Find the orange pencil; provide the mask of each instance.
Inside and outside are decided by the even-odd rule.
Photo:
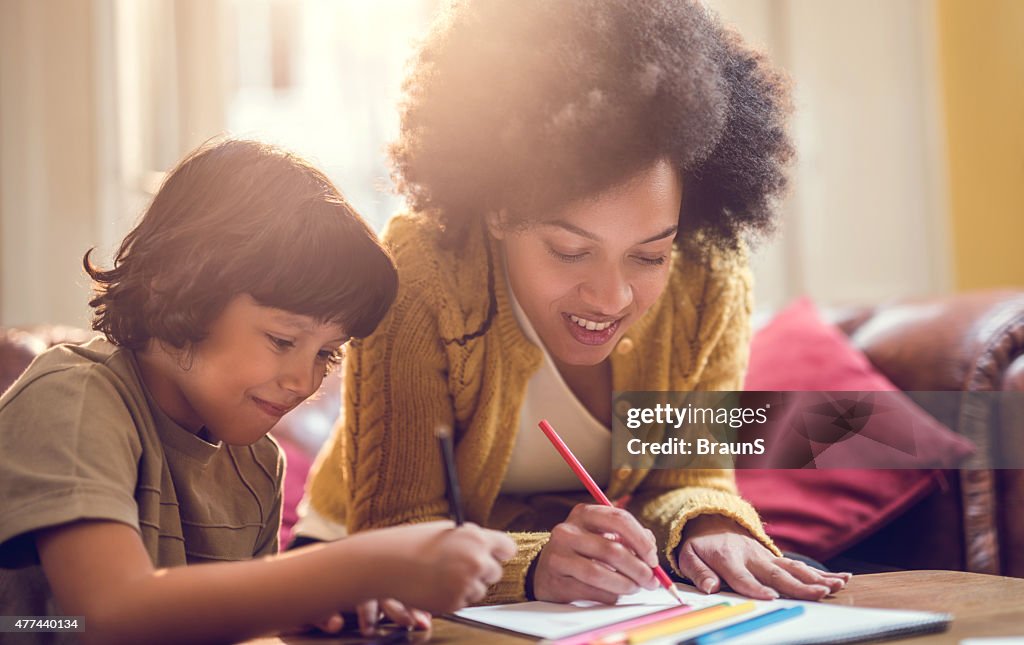
[[[559,453],[598,503],[610,507],[614,506],[560,437],[547,420],[541,420],[538,425]],[[657,565],[652,568],[653,573],[663,587],[682,605],[686,605],[669,577],[661,567]]]

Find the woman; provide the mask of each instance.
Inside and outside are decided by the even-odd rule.
[[[319,459],[309,486],[309,514],[299,531],[322,539],[364,529],[448,517],[443,471],[433,431],[441,425],[456,429],[458,469],[470,520],[511,532],[520,549],[485,600],[614,601],[619,594],[656,586],[650,567],[660,559],[708,593],[725,583],[749,597],[818,599],[843,587],[849,575],[824,573],[782,556],[765,533],[754,509],[738,497],[731,472],[715,470],[610,471],[611,396],[613,391],[740,390],[748,351],[751,290],[744,240],[771,231],[792,150],[784,129],[789,99],[783,78],[697,3],[668,0],[527,1],[523,2],[462,2],[445,13],[425,39],[406,82],[400,138],[391,150],[397,183],[413,212],[393,219],[384,237],[399,267],[400,289],[395,305],[374,335],[354,345],[347,362],[344,420]],[[629,512],[596,506],[535,427],[538,418],[549,417],[610,497],[630,496]]]

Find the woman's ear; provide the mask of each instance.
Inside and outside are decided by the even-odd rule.
[[[507,217],[507,211],[503,209],[499,211],[492,211],[486,215],[486,222],[488,231],[493,238],[497,240],[503,240],[505,233],[505,224]]]

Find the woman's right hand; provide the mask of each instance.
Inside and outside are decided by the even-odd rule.
[[[451,612],[484,598],[489,586],[502,579],[502,563],[516,554],[516,543],[504,532],[489,530],[468,523],[456,528],[450,521],[400,526],[380,531],[381,538],[387,533],[387,541],[398,537],[403,545],[398,552],[403,560],[404,579],[388,594],[406,605],[437,614]]]
[[[566,520],[552,528],[549,541],[540,552],[533,576],[533,594],[536,599],[558,602],[570,602],[578,600],[591,600],[613,605],[620,595],[634,593],[641,588],[652,589],[658,585],[651,568],[658,565],[657,547],[653,533],[646,529],[629,513],[622,509],[590,504],[578,504],[570,513]]]

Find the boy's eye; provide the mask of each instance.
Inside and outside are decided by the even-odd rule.
[[[333,350],[322,350],[318,352],[317,359],[320,362],[324,364],[324,377],[330,374],[342,362],[344,355],[344,349],[340,347]]]
[[[343,358],[344,353],[342,348],[337,348],[332,350],[324,349],[317,353],[318,359],[329,364],[339,364]]]
[[[266,334],[268,338],[277,349],[281,350],[290,348],[294,347],[294,342],[289,340],[278,337],[271,334]]]

